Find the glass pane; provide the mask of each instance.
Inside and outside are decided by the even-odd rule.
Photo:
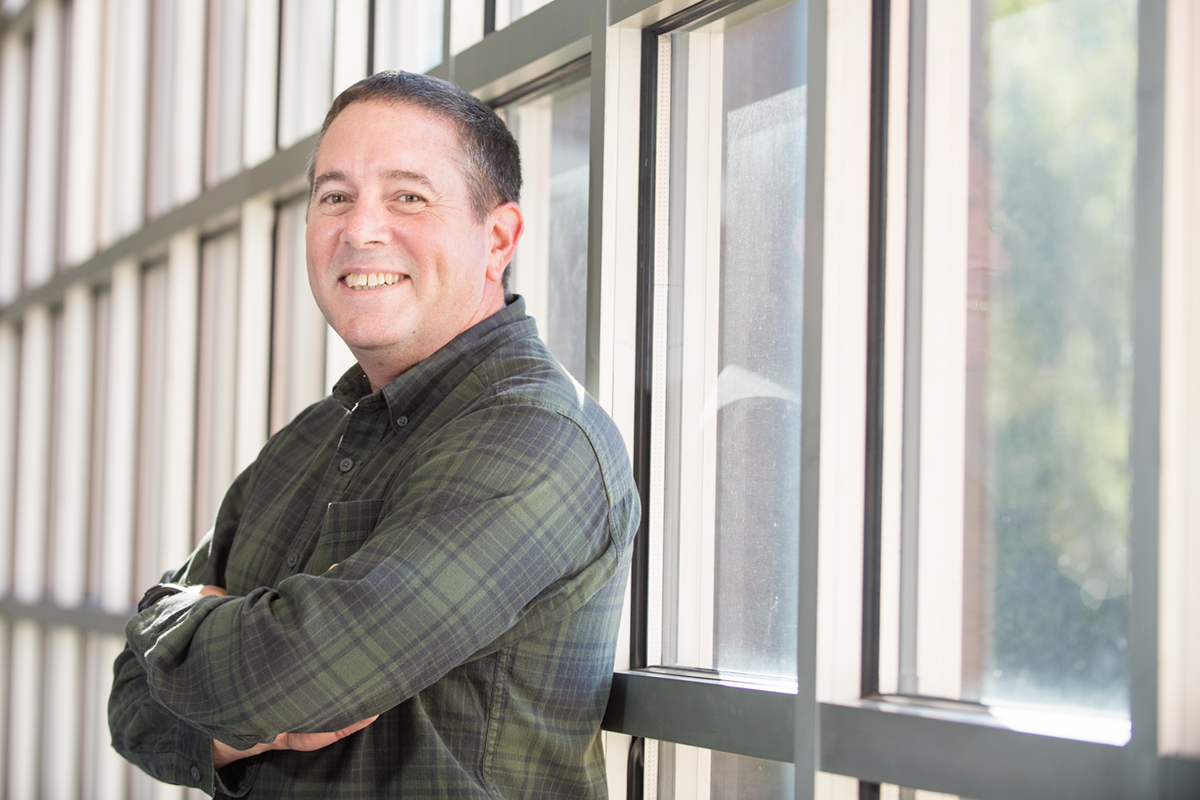
[[[660,800],[686,800],[705,796],[711,800],[790,800],[795,797],[795,770],[792,764],[767,760],[659,741],[647,743],[646,779],[655,781],[656,797]]]
[[[973,143],[982,155],[972,172],[972,200],[982,207],[971,219],[968,265],[968,454],[978,447],[982,513],[966,529],[984,538],[985,582],[993,587],[984,601],[981,697],[1119,709],[1127,707],[1126,641],[1128,570],[1133,208],[1131,204],[1135,150],[1136,4],[1133,0],[1061,0],[1038,5],[990,2],[977,77]]]
[[[149,586],[158,581],[165,570],[176,565],[164,563],[162,555],[164,439],[166,414],[161,401],[167,373],[168,295],[167,264],[159,263],[145,269],[142,278],[138,434],[134,572],[134,587]]]
[[[272,343],[272,361],[270,433],[274,433],[290,421],[303,409],[322,398],[331,387],[325,387],[325,361],[326,323],[312,296],[307,278],[305,251],[305,218],[308,206],[308,197],[303,197],[280,208],[277,222]]]
[[[526,298],[528,313],[537,320],[540,334],[556,357],[581,384],[585,382],[586,360],[589,126],[590,120],[590,80],[583,80],[501,111],[521,147],[523,175],[522,205],[526,226],[518,251],[510,267],[510,290]]]
[[[941,4],[950,26],[931,12],[925,101],[924,230],[909,229],[921,244],[922,317],[919,371],[908,362],[909,380],[920,380],[920,474],[905,474],[906,483],[919,482],[917,510],[905,509],[921,542],[903,577],[916,613],[909,641],[902,632],[900,690],[984,702],[1050,704],[1118,714],[1091,724],[1097,730],[1128,726],[1127,622],[1132,352],[1133,187],[1136,120],[1137,29],[1135,0],[977,1],[970,8]],[[960,66],[961,96],[947,103],[945,76]]]
[[[659,198],[655,364],[656,439],[663,447],[654,467],[665,483],[663,508],[652,508],[652,525],[661,520],[659,553],[662,560],[662,626],[660,663],[788,677],[795,676],[799,504],[801,333],[805,160],[807,4],[798,1],[763,13],[759,5],[661,40],[670,51],[669,93],[669,148],[660,131]],[[669,225],[663,225],[663,203],[669,203]]]
[[[24,256],[26,166],[27,158],[27,128],[30,56],[28,39],[11,35],[0,42],[0,303],[10,303],[20,292],[23,282],[22,267]]]
[[[147,213],[152,218],[160,215],[171,208],[172,123],[174,87],[173,75],[175,46],[174,35],[176,27],[175,12],[176,4],[171,0],[154,0],[151,10],[151,23],[150,60],[152,68],[149,77],[149,138],[147,158]]]
[[[97,209],[101,245],[106,246],[139,229],[144,222],[147,142],[147,109],[150,18],[148,5],[141,3],[109,3],[105,5],[103,93],[100,105],[102,121],[98,134],[101,143],[100,168],[101,199]]]
[[[108,378],[111,367],[110,339],[111,319],[111,287],[105,286],[96,291],[93,320],[93,359],[90,422],[89,474],[93,477],[89,484],[88,507],[87,601],[100,605],[104,585],[102,541],[104,510],[104,482],[100,478],[105,472],[109,386]]]
[[[195,528],[199,534],[211,528],[223,495],[236,476],[234,446],[237,350],[237,291],[231,288],[239,286],[240,236],[235,231],[203,243],[201,262],[199,359],[197,401]]]
[[[426,72],[443,61],[443,25],[444,3],[440,0],[378,0],[374,5],[375,11],[374,28],[375,32],[374,71],[395,69],[421,73]]]
[[[319,129],[332,99],[334,19],[334,0],[284,0],[282,11],[281,71],[279,109],[279,146],[284,149]]]
[[[551,0],[495,0],[495,28],[498,30],[548,4]]]
[[[959,798],[959,796],[914,789],[885,783],[880,785],[879,790],[880,800],[969,800],[966,798]]]
[[[210,7],[206,128],[205,173],[206,183],[211,186],[236,173],[241,168],[242,154],[242,132],[246,11],[245,0],[212,0]]]

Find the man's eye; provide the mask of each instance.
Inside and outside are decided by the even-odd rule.
[[[415,204],[424,203],[425,199],[419,195],[411,193],[403,193],[398,195],[398,199],[401,203],[410,204]]]
[[[327,204],[336,204],[345,202],[346,196],[341,193],[329,193],[322,198],[322,203]]]

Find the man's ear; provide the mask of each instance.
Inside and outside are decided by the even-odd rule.
[[[505,269],[513,257],[516,246],[523,232],[523,217],[519,205],[513,201],[499,205],[490,212],[488,219],[489,251],[487,278],[497,282],[501,281]]]

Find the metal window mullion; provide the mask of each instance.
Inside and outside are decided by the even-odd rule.
[[[866,467],[864,501],[863,599],[863,625],[860,677],[861,694],[868,696],[879,692],[880,599],[882,534],[883,472],[883,379],[885,310],[884,293],[886,275],[888,62],[889,58],[889,3],[885,0],[874,0],[872,10],[871,129],[868,247],[868,258]]]
[[[821,427],[821,395],[825,197],[826,109],[829,6],[827,0],[809,0],[807,72],[808,76],[806,150],[804,285],[803,298],[801,435],[799,512],[800,534],[798,553],[797,693],[794,709],[794,729],[795,800],[811,800],[814,795],[814,778],[819,766],[820,729],[817,699],[818,566]]]
[[[662,619],[665,602],[663,595],[665,496],[665,463],[667,356],[667,330],[669,278],[668,256],[670,207],[670,83],[671,43],[669,37],[660,37],[658,43],[658,125],[656,146],[655,227],[653,258],[654,267],[653,358],[650,393],[651,397],[650,445],[649,578],[647,618],[647,661],[651,666],[662,662]]]
[[[629,671],[617,673],[603,727],[608,730],[705,749],[785,762],[791,759],[794,722],[791,687],[742,685],[654,672]]]
[[[1159,551],[1161,360],[1164,113],[1166,41],[1166,0],[1144,0],[1138,3],[1138,54],[1136,162],[1134,211],[1133,366],[1131,419],[1130,562],[1131,585],[1128,615],[1131,740],[1127,748],[1130,758],[1126,774],[1130,796],[1149,796],[1159,788],[1158,764],[1159,618],[1158,609]]]
[[[917,691],[917,584],[920,465],[920,423],[923,283],[925,119],[926,29],[926,0],[912,0],[910,10],[909,92],[908,99],[908,182],[904,349],[901,531],[899,629],[899,692],[914,695]]]

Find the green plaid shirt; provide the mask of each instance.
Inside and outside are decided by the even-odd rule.
[[[599,726],[608,695],[629,554],[640,511],[624,445],[613,423],[549,355],[519,298],[374,394],[357,366],[339,381],[332,396],[310,407],[273,438],[228,491],[211,532],[173,579],[226,587],[228,598],[173,595],[134,617],[127,626],[128,647],[117,661],[108,715],[115,749],[160,780],[198,787],[217,796],[310,798],[449,797],[589,798],[606,796],[605,773]],[[211,737],[243,750],[278,733],[336,730],[376,714],[383,715],[367,728],[315,753],[268,752],[215,771],[211,761]]]

